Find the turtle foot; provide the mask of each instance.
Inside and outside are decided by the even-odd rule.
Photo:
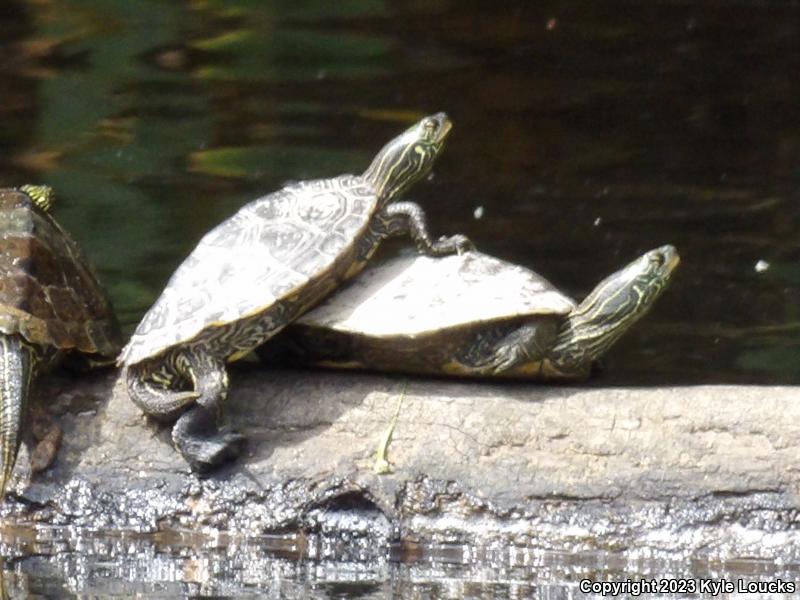
[[[443,236],[432,246],[433,250],[436,255],[447,255],[456,253],[460,255],[469,251],[475,250],[475,246],[471,240],[465,236],[460,234],[450,236]]]
[[[209,411],[200,405],[196,405],[178,419],[172,431],[172,438],[176,448],[190,465],[193,471],[200,473],[205,473],[212,470],[226,462],[232,461],[242,454],[246,446],[246,438],[241,434],[224,427],[219,429],[215,416]]]
[[[247,441],[245,436],[237,432],[228,431],[222,432],[212,437],[192,438],[177,440],[173,434],[173,439],[179,451],[195,473],[204,474],[209,472],[228,462],[235,460],[246,450]]]

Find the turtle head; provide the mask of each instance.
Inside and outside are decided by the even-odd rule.
[[[386,204],[428,174],[441,151],[452,124],[445,113],[441,112],[422,119],[385,145],[362,176],[374,187],[381,204]]]
[[[675,248],[669,244],[648,252],[602,281],[570,315],[561,330],[552,350],[561,364],[592,362],[601,356],[630,326],[647,313],[670,280],[679,262],[679,257]]]
[[[44,185],[24,185],[19,188],[19,190],[28,195],[32,202],[41,209],[46,212],[50,209],[54,201],[55,197],[53,190],[51,187]]]

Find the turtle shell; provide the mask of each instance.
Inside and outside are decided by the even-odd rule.
[[[0,331],[6,334],[20,334],[30,343],[109,357],[114,356],[118,350],[119,329],[109,300],[77,245],[50,215],[35,204],[26,193],[15,189],[0,189]]]
[[[474,251],[442,257],[431,257],[423,255],[400,255],[381,265],[369,267],[348,286],[296,321],[299,326],[328,329],[350,335],[378,338],[431,336],[448,329],[478,327],[482,324],[529,316],[565,316],[575,307],[574,301],[561,293],[548,281],[532,270]]]
[[[217,347],[225,337],[221,330],[238,321],[258,317],[281,301],[304,305],[303,294],[318,293],[319,281],[341,279],[350,264],[355,244],[366,232],[370,219],[377,206],[377,198],[371,186],[360,177],[348,176],[297,183],[247,204],[234,215],[206,234],[170,279],[163,293],[145,315],[120,357],[120,362],[130,365],[160,354],[171,348],[189,343],[203,344],[214,338],[218,353],[225,354],[226,347]],[[276,331],[287,323],[277,322],[269,329]],[[276,313],[278,322],[286,318]],[[230,354],[236,349],[230,341]]]

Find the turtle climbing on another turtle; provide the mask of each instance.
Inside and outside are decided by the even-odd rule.
[[[28,412],[28,399],[31,380],[69,354],[82,355],[89,363],[113,361],[120,348],[119,328],[109,299],[77,245],[52,217],[50,210],[54,197],[51,188],[43,186],[24,186],[18,189],[0,189],[0,499],[2,497],[14,467],[22,436],[21,431]]]
[[[171,434],[174,444],[195,471],[205,471],[241,453],[243,436],[220,427],[220,417],[228,386],[226,363],[242,357],[315,305],[345,280],[357,275],[383,239],[393,235],[409,234],[423,253],[442,256],[470,249],[471,243],[461,234],[433,241],[427,231],[423,210],[414,203],[397,201],[403,192],[429,172],[452,125],[444,112],[424,118],[384,146],[364,173],[290,184],[279,191],[253,201],[205,235],[168,282],[162,294],[145,315],[118,361],[127,368],[126,383],[132,401],[151,417],[176,421]]]
[[[517,377],[538,380],[574,380],[588,377],[593,363],[650,308],[668,284],[680,259],[674,247],[668,245],[649,251],[599,283],[579,305],[533,271],[477,252],[439,258],[403,255],[367,269],[357,279],[301,318],[257,351],[262,358],[276,357],[285,361],[341,368],[356,368],[440,375]]]

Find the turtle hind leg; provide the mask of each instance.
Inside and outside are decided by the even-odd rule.
[[[21,430],[26,411],[30,385],[36,360],[36,353],[33,347],[27,344],[21,337],[14,335],[0,335],[0,500],[4,495],[6,486],[13,471],[21,440]]]
[[[193,382],[197,397],[195,404],[179,417],[172,430],[173,443],[195,472],[205,473],[224,463],[235,459],[245,450],[246,438],[237,432],[218,427],[222,417],[222,408],[226,398],[228,389],[228,378],[224,362],[205,354],[188,351],[180,355],[177,365],[181,372]]]
[[[149,416],[160,421],[171,421],[187,410],[188,406],[198,399],[199,394],[194,391],[178,391],[171,389],[179,383],[177,374],[159,373],[155,374],[137,364],[127,367],[126,379],[128,394],[133,403]],[[159,382],[163,379],[164,383]]]

